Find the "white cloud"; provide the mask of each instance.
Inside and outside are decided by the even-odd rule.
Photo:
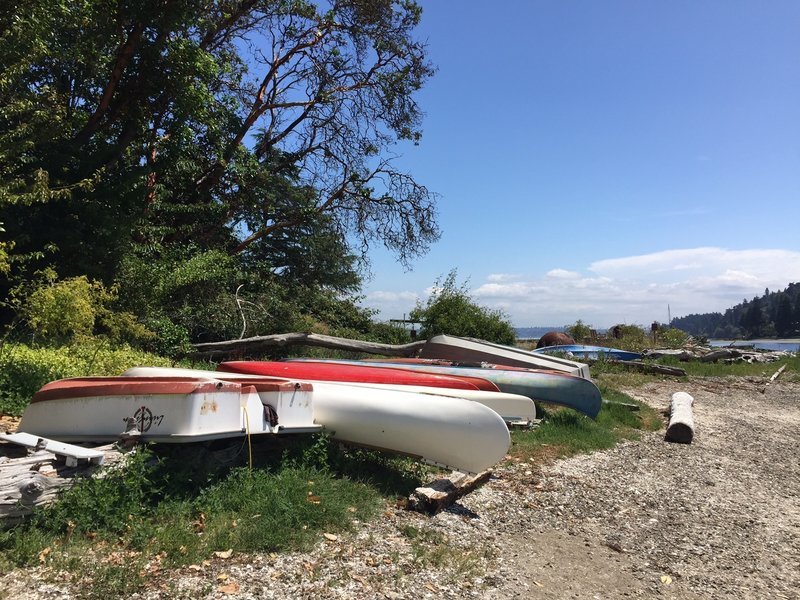
[[[722,311],[746,299],[763,294],[765,288],[781,289],[791,282],[800,281],[800,252],[769,249],[735,250],[711,247],[677,249],[635,256],[598,260],[587,266],[591,276],[561,269],[552,269],[541,278],[531,278],[506,286],[494,283],[483,285],[472,291],[476,298],[486,305],[504,310],[516,325],[564,325],[581,319],[601,328],[618,323],[648,324],[653,321],[667,321],[668,309],[673,317],[694,313]]]
[[[367,308],[376,309],[379,313],[376,318],[385,320],[397,318],[402,318],[408,314],[410,310],[414,308],[421,296],[421,294],[411,291],[372,291],[367,294],[361,304]]]
[[[580,273],[563,269],[558,268],[550,270],[546,273],[546,277],[554,279],[577,279],[581,277]]]
[[[596,327],[606,327],[619,323],[648,325],[654,320],[665,322],[668,316],[668,305],[672,317],[723,310],[762,293],[767,287],[773,291],[784,288],[791,282],[800,282],[800,252],[769,249],[734,250],[712,247],[670,250],[641,255],[598,260],[589,265],[584,273],[555,268],[533,277],[490,275],[479,285],[473,277],[470,293],[478,303],[491,308],[503,310],[516,326],[553,326],[570,324],[580,319]],[[408,312],[424,294],[374,292],[368,296],[368,305],[380,309],[385,318],[393,318]]]
[[[490,282],[506,282],[519,280],[522,277],[518,274],[498,273],[494,273],[488,275],[486,279]]]

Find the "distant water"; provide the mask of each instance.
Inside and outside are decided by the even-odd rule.
[[[776,351],[800,352],[800,339],[755,339],[753,340],[710,340],[709,342],[712,347],[725,347],[729,346],[738,347],[752,347],[756,349]]]

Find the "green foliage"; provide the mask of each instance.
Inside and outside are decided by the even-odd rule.
[[[51,343],[63,343],[79,338],[89,338],[97,331],[102,331],[114,343],[129,342],[138,343],[152,338],[153,334],[129,312],[114,312],[108,306],[117,300],[116,288],[107,288],[100,282],[81,276],[58,280],[56,273],[49,269],[42,273],[40,282],[35,285],[30,293],[19,301],[20,311],[28,326],[41,341]]]
[[[745,300],[721,313],[694,314],[673,319],[672,324],[694,336],[703,335],[710,338],[735,339],[743,336],[778,335],[782,337],[800,334],[800,283],[790,283],[784,290],[776,292],[765,291],[763,296],[753,298],[751,301]],[[787,300],[789,305],[794,307],[792,316],[786,321],[786,304]]]
[[[46,340],[66,340],[79,336],[89,336],[93,331],[98,312],[103,302],[109,300],[108,291],[98,282],[90,282],[86,276],[76,277],[58,281],[55,272],[49,271],[45,276],[45,280],[31,293],[23,304],[22,314],[31,329]]]
[[[169,318],[164,316],[152,319],[148,322],[148,327],[155,333],[154,337],[147,347],[148,351],[161,356],[174,357],[179,357],[189,353],[192,349],[188,331],[183,327],[172,322]]]
[[[192,341],[220,339],[240,330],[243,324],[233,294],[244,283],[249,302],[267,307],[273,298],[295,319],[287,298],[306,287],[338,294],[356,294],[368,250],[378,242],[394,252],[403,263],[423,253],[438,236],[434,194],[392,165],[396,141],[420,139],[421,113],[414,96],[432,74],[424,44],[414,39],[421,12],[414,2],[391,0],[371,7],[362,2],[198,2],[183,0],[162,4],[136,0],[108,9],[107,2],[9,1],[0,15],[0,217],[7,231],[0,242],[0,273],[12,272],[15,282],[0,277],[0,298],[44,268],[52,267],[66,280],[79,277],[120,287],[120,301],[140,319],[165,317],[188,331]],[[41,323],[53,330],[87,330],[90,316],[85,310],[64,324]],[[0,312],[1,324],[10,323],[15,315]],[[281,318],[262,316],[254,326]],[[122,327],[118,319],[108,329]]]
[[[158,490],[152,489],[152,478],[154,470],[157,466],[151,463],[152,455],[146,451],[138,451],[127,455],[123,464],[107,469],[103,477],[79,479],[59,500],[36,514],[34,526],[48,530],[59,535],[85,534],[101,531],[110,535],[116,536],[136,530],[148,511],[147,501],[150,497],[158,494]]]
[[[171,566],[195,563],[208,558],[216,551],[232,549],[236,552],[300,550],[319,539],[320,533],[347,530],[353,519],[368,519],[383,502],[368,476],[360,482],[336,469],[359,463],[361,476],[381,468],[372,462],[377,454],[368,452],[344,460],[330,453],[331,461],[325,458],[334,448],[327,436],[319,436],[314,440],[284,439],[265,442],[287,446],[284,453],[259,452],[257,461],[265,458],[270,465],[228,470],[201,448],[158,447],[128,456],[124,466],[106,468],[104,477],[81,480],[61,495],[59,502],[37,511],[32,519],[0,535],[0,566],[39,564],[45,547],[48,565],[64,567],[92,584],[107,580],[114,590],[126,585],[103,567],[112,553],[128,555],[135,566],[154,561]],[[143,583],[134,576],[132,587],[124,588],[131,594]],[[87,561],[82,558],[90,546],[95,560]],[[415,480],[402,491],[406,495],[420,480]]]
[[[420,337],[429,338],[439,334],[447,334],[464,337],[470,337],[505,345],[513,345],[516,340],[516,335],[513,327],[501,311],[483,307],[475,303],[470,296],[467,283],[457,286],[457,270],[453,269],[443,281],[440,277],[434,284],[435,289],[423,307],[419,302],[410,314],[410,319],[422,322]]]
[[[586,324],[580,319],[573,324],[565,327],[565,332],[571,336],[577,342],[590,338],[592,333],[592,329],[590,325]]]
[[[631,351],[639,352],[651,346],[652,342],[649,332],[645,331],[642,327],[635,325],[620,324],[613,327],[608,331],[615,331],[613,339],[608,339],[607,342],[621,349]]]
[[[101,340],[92,340],[79,345],[41,348],[33,348],[26,345],[7,342],[0,346],[0,414],[20,415],[36,391],[48,382],[63,378],[96,375],[118,375],[128,368],[141,365],[170,366],[170,361],[159,356],[127,348],[112,348],[108,343]]]
[[[689,338],[689,335],[685,332],[679,329],[670,327],[665,329],[659,329],[657,333],[657,345],[670,348],[680,348],[685,345]]]
[[[787,295],[782,294],[779,300],[775,311],[774,326],[778,336],[783,337],[787,337],[794,333],[795,329],[793,321],[792,308],[791,301]]]

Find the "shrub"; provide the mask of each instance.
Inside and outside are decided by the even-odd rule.
[[[118,375],[126,369],[137,365],[170,366],[170,361],[162,357],[125,347],[121,348],[112,348],[109,343],[101,340],[94,340],[90,343],[52,348],[32,348],[26,345],[7,343],[0,347],[0,413],[12,415],[20,415],[35,392],[45,384],[56,379],[94,375]]]
[[[506,345],[513,345],[517,339],[515,331],[502,312],[477,305],[470,296],[466,284],[458,287],[456,281],[457,272],[454,268],[442,282],[439,278],[435,283],[435,291],[429,298],[425,306],[418,304],[411,312],[410,318],[422,323],[420,335],[427,339],[439,334],[448,334],[465,337],[470,337]]]
[[[115,343],[127,342],[139,344],[155,335],[138,321],[132,313],[113,311],[107,306],[117,300],[117,287],[108,288],[98,281],[89,280],[85,275],[59,280],[55,271],[48,269],[41,273],[41,280],[20,304],[20,313],[32,331],[45,342],[63,343],[80,338],[91,337],[96,331],[102,331]]]
[[[591,326],[586,324],[581,320],[579,319],[572,325],[565,327],[565,331],[577,342],[591,338],[592,330]]]
[[[37,334],[47,339],[69,339],[75,336],[90,336],[93,330],[100,302],[108,298],[108,293],[99,282],[90,282],[86,276],[75,277],[59,281],[54,271],[48,270],[44,275],[44,281],[35,288],[22,306],[21,311],[30,328]]]

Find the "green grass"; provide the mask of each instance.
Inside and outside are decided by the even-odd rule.
[[[593,420],[570,409],[537,404],[537,412],[543,421],[539,427],[530,431],[513,431],[511,455],[517,458],[542,462],[561,457],[613,447],[619,440],[636,438],[641,430],[656,430],[662,426],[661,418],[653,409],[611,388],[600,385],[602,397],[610,403],[604,403],[596,419]],[[619,403],[635,404],[640,406],[640,411],[633,411]]]
[[[792,380],[797,380],[800,370],[800,354],[795,354],[775,362],[765,363],[756,363],[738,362],[732,363],[712,362],[706,363],[698,361],[690,361],[682,362],[672,358],[659,359],[659,364],[682,368],[686,371],[688,376],[719,377],[732,376],[771,377],[781,366],[786,365],[785,371],[781,377]]]
[[[79,480],[55,503],[36,512],[32,518],[20,525],[0,532],[0,573],[16,567],[46,564],[88,583],[81,586],[86,599],[101,583],[112,597],[126,597],[147,583],[140,575],[146,564],[167,568],[198,563],[230,548],[236,553],[302,550],[320,539],[321,534],[348,531],[354,519],[370,520],[393,495],[407,495],[432,472],[411,460],[385,456],[373,451],[345,449],[322,435],[260,441],[254,449],[254,465],[229,467],[247,461],[248,451],[234,446],[225,448],[225,456],[235,455],[237,460],[213,463],[214,448],[157,447],[130,455],[125,469],[110,469],[104,477]]]

